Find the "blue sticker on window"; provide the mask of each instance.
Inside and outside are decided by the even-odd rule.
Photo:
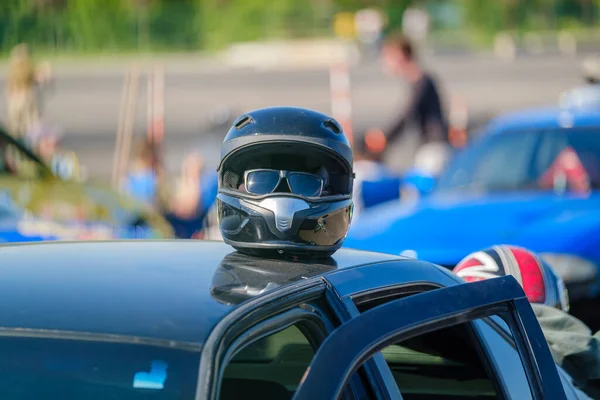
[[[150,372],[139,372],[135,374],[134,379],[133,386],[134,388],[149,389],[163,389],[167,377],[167,373],[166,371],[168,366],[166,362],[154,360],[151,364],[151,368]]]

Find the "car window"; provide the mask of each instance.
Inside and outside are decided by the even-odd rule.
[[[475,321],[475,323],[480,330],[486,341],[487,347],[502,381],[510,394],[511,398],[525,400],[533,398],[523,363],[514,345],[512,334],[503,320],[499,318],[495,318],[494,320],[505,326],[507,330],[503,330],[499,327],[495,328],[486,321]]]
[[[600,189],[600,132],[594,129],[581,129],[577,130],[569,129],[556,129],[544,132],[535,161],[535,174],[538,179],[542,177],[544,173],[548,171],[560,155],[564,151],[568,148],[573,150],[586,173],[592,189]]]
[[[295,324],[285,329],[265,337],[249,345],[236,354],[227,366],[225,370],[219,399],[224,400],[259,397],[263,399],[290,399],[298,386],[314,355],[314,351],[308,339]]]
[[[0,135],[0,175],[7,175],[17,177],[21,179],[36,179],[41,177],[43,173],[43,166],[36,160],[32,158],[16,145]]]
[[[478,321],[478,326],[485,338],[495,362],[499,366],[498,370],[501,377],[512,398],[521,399],[531,399],[532,397],[524,367],[521,359],[515,347],[512,335],[504,320],[498,317],[492,317],[493,322],[483,321]],[[568,399],[587,399],[589,397],[574,387],[572,380],[564,370],[557,366],[562,385],[564,389]]]
[[[395,399],[397,390],[404,399],[492,399],[508,397],[487,346],[473,322],[503,314],[514,335],[518,350],[527,368],[530,387],[536,398],[564,399],[564,390],[549,348],[543,342],[543,334],[531,306],[523,294],[523,289],[513,277],[507,276],[470,283],[455,285],[393,300],[370,309],[338,327],[320,347],[303,382],[296,394],[297,400],[308,400],[337,398],[352,372],[363,366],[363,360],[372,360],[386,379],[385,390]]]
[[[489,191],[521,189],[531,184],[534,179],[532,175],[531,166],[534,152],[539,139],[539,133],[531,131],[529,132],[510,132],[485,136],[477,140],[454,159],[440,178],[436,187],[436,191],[443,191],[460,189]]]
[[[474,345],[480,340],[468,324],[430,333],[421,337],[385,348],[382,353],[404,398],[411,399],[444,397],[457,398],[475,396],[494,398],[497,394],[492,376],[489,371],[493,370],[498,371],[498,384],[504,383],[505,389],[515,398],[526,400],[532,398],[531,392],[525,371],[518,352],[509,342],[512,336],[504,320],[498,317],[493,317],[497,324],[503,325],[507,332],[503,337],[486,322],[480,319],[473,322],[484,341],[481,346]],[[381,298],[375,298],[357,305],[361,313],[391,300],[412,295],[437,288],[419,285],[415,285],[412,291],[409,287]],[[470,362],[457,364],[454,354],[456,350]],[[449,388],[446,390],[429,392],[427,387]],[[457,385],[458,381],[462,382],[463,388]],[[457,375],[447,373],[446,368]],[[473,372],[470,376],[467,371]]]
[[[105,342],[38,338],[8,337],[0,337],[0,397],[4,400],[74,399],[98,400],[115,399],[123,400],[141,399],[175,400],[193,398],[195,393],[200,353],[161,347],[133,344],[125,344]]]
[[[394,377],[396,383],[405,400],[418,399],[461,399],[465,398],[494,399],[501,397],[496,384],[496,378],[486,359],[486,356],[469,322],[417,336],[405,341],[391,345],[383,349],[382,353]]]

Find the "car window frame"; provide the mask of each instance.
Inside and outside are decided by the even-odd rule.
[[[355,301],[357,299],[366,298],[375,293],[383,294],[395,291],[411,291],[415,285],[432,285],[440,288],[461,283],[460,279],[445,269],[432,267],[430,263],[405,257],[398,257],[397,259],[375,262],[329,273],[324,277],[330,285],[333,295],[329,297],[330,306],[336,313],[341,322],[346,322],[361,315]],[[401,397],[391,371],[381,353],[377,353],[365,363],[359,373],[364,374],[366,382],[362,384],[372,390],[377,398],[391,399]]]
[[[299,306],[273,316],[251,327],[236,338],[227,349],[218,369],[219,381],[216,388],[217,392],[217,398],[219,398],[225,372],[228,366],[235,356],[249,346],[259,341],[264,338],[277,334],[295,324],[306,338],[315,353],[320,345],[327,336],[330,330],[327,328],[328,324],[323,320],[322,315],[314,310],[303,308]]]
[[[492,317],[481,320],[481,322],[487,325],[496,333],[512,348],[517,352],[517,357],[520,357],[513,338],[506,330],[507,327],[503,325],[504,321],[500,322],[497,318]],[[559,365],[555,363],[563,388],[568,399],[581,399],[577,393],[571,376]],[[588,399],[590,397],[582,392]],[[522,365],[522,360],[520,360]]]
[[[352,299],[357,308],[372,302],[377,302],[387,299],[386,302],[433,290],[444,288],[442,285],[430,282],[412,282],[396,285],[387,286],[360,293]],[[494,379],[490,379],[496,390],[506,398],[510,398],[508,395],[510,389],[505,383],[502,372],[491,351],[485,336],[476,322],[467,323],[466,327],[473,340],[477,341],[476,350],[488,374],[493,376]],[[389,374],[393,375],[382,353],[380,352],[375,355],[380,356],[383,362],[377,362],[377,367],[380,371],[389,369]],[[392,381],[386,380],[386,385],[392,384],[397,386],[396,380]],[[372,307],[368,307],[366,311],[381,304],[376,304]]]
[[[519,283],[511,275],[473,283],[465,283],[398,299],[376,307],[346,323],[335,331],[322,345],[313,359],[309,373],[294,395],[293,400],[306,400],[335,399],[352,374],[367,360],[386,346],[424,333],[495,315],[501,315],[510,327],[520,354],[524,355],[525,368],[534,399],[565,399],[564,390],[552,357],[534,313]],[[352,335],[354,348],[351,352],[344,338]],[[399,312],[407,309],[420,309],[419,313]],[[397,315],[399,318],[382,318],[389,314]],[[439,306],[434,308],[424,306],[432,303]],[[326,380],[323,376],[325,371],[329,371]],[[340,353],[342,347],[346,350]]]
[[[577,137],[579,135],[588,135],[590,136],[595,135],[599,136],[598,131],[600,127],[594,126],[590,126],[588,127],[578,127],[571,130],[564,128],[550,128],[541,130],[542,140],[540,143],[540,149],[543,142],[549,142],[553,140],[555,135],[556,136],[562,135],[561,141],[563,146],[559,147],[559,151],[555,155],[555,157],[551,159],[547,167],[548,169],[561,153],[563,151],[568,148],[573,148],[580,157],[579,151],[573,145],[573,136]],[[536,153],[536,164],[539,159],[539,157]],[[584,168],[589,175],[589,172],[584,165]],[[570,193],[570,189],[565,192]],[[546,171],[542,169],[542,173]],[[591,190],[597,190],[596,188]]]
[[[489,333],[494,332],[499,338],[516,352],[516,356],[523,370],[525,377],[525,384],[527,385],[528,398],[532,400],[533,396],[526,374],[526,368],[513,340],[511,335],[504,331],[500,332],[498,328],[493,325],[490,318],[484,318],[484,319],[473,321],[472,325],[479,331],[482,339],[482,345],[486,348],[490,363],[495,367],[498,379],[498,383],[503,387],[505,397],[511,399],[526,399],[527,397],[520,396],[513,396],[514,392],[525,389],[519,387],[515,388],[515,381],[508,382],[505,371],[502,367],[503,364],[497,356],[496,350],[492,343],[492,339],[489,338]],[[484,327],[489,328],[489,331],[484,332]]]
[[[313,319],[320,318],[327,337],[339,324],[331,320],[322,309],[313,303],[318,300],[328,305],[327,297],[328,287],[321,276],[317,276],[291,285],[283,286],[251,299],[241,304],[217,324],[205,342],[200,359],[196,395],[195,400],[217,400],[223,378],[223,374],[227,365],[226,360],[232,357],[248,345],[264,337],[278,332],[294,324],[289,322],[296,317]],[[354,386],[358,383],[354,380],[348,398],[357,398]]]

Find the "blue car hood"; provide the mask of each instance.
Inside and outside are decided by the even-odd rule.
[[[395,254],[410,250],[416,252],[416,257],[442,265],[452,266],[470,253],[495,244],[510,244],[524,246],[535,251],[564,252],[595,258],[598,252],[592,240],[600,234],[600,193],[595,193],[585,197],[573,195],[560,195],[539,193],[519,193],[500,195],[433,195],[414,205],[402,205],[398,202],[391,202],[366,210],[352,225],[343,247],[356,248]]]

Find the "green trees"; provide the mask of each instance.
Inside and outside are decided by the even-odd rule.
[[[355,11],[366,5],[377,5],[387,12],[391,27],[399,26],[404,9],[415,1],[405,0],[144,0],[0,0],[0,50],[5,52],[17,43],[27,41],[37,50],[69,52],[130,51],[168,51],[214,49],[224,46],[233,41],[250,41],[260,39],[331,35],[331,21],[334,14],[340,11]],[[597,20],[600,0],[422,0],[415,2],[435,12],[442,3],[446,12],[450,4],[462,15],[462,29],[492,33],[502,29],[552,29],[593,25]],[[436,23],[433,28],[443,28],[443,23]],[[433,21],[443,21],[446,15],[442,15]]]

